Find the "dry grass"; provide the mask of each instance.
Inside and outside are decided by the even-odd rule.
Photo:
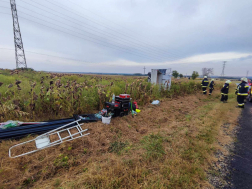
[[[142,107],[141,113],[134,118],[130,116],[113,119],[111,125],[103,125],[101,122],[85,124],[82,128],[89,128],[90,135],[88,137],[79,139],[27,156],[15,159],[8,159],[8,151],[9,147],[20,142],[28,139],[28,138],[17,141],[3,141],[0,145],[0,186],[3,188],[24,188],[28,187],[39,188],[204,188],[212,188],[206,179],[206,171],[213,161],[215,161],[213,154],[217,149],[224,150],[218,143],[223,145],[232,139],[225,136],[222,125],[229,123],[229,132],[233,129],[236,123],[240,110],[234,108],[235,104],[235,95],[230,95],[230,99],[228,104],[223,104],[219,103],[220,95],[217,89],[212,97],[208,97],[200,94],[181,97],[171,100],[163,99],[160,106],[155,106],[147,105]]]

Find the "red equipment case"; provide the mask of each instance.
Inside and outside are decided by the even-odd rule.
[[[122,98],[130,98],[130,95],[128,94],[120,94],[119,97]]]

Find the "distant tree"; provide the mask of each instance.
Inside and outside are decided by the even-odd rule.
[[[179,74],[175,69],[173,72],[172,70],[172,75],[175,79],[176,78],[180,75]]]
[[[179,77],[182,78],[183,78],[183,74],[179,74]]]
[[[192,79],[195,80],[199,75],[197,71],[193,71],[192,75]]]
[[[205,76],[209,76],[208,77],[214,74],[213,72],[213,68],[202,68],[202,73],[203,77]]]

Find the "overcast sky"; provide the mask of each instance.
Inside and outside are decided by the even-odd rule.
[[[143,73],[144,65],[147,72],[154,68],[171,68],[183,74],[191,74],[194,70],[200,73],[203,67],[214,68],[214,75],[221,75],[223,61],[227,61],[225,75],[236,76],[245,76],[248,70],[252,76],[252,1],[247,0],[160,0],[40,0],[16,0],[22,37],[28,66],[36,70],[72,72]],[[15,51],[8,49],[14,49],[12,17],[9,0],[0,0],[0,68],[15,68]],[[58,57],[68,58],[63,59]]]

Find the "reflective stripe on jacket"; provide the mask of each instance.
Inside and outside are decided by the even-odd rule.
[[[204,88],[208,87],[209,83],[208,79],[206,78],[205,77],[202,81],[202,84],[201,84],[203,88]]]

